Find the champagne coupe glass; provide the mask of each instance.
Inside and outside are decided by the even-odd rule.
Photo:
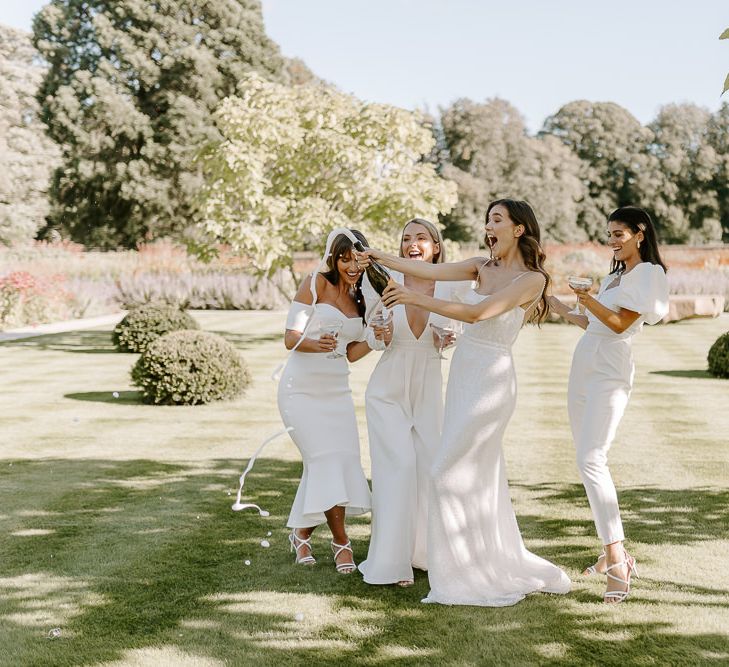
[[[593,283],[593,279],[589,277],[569,276],[568,279],[568,285],[574,289],[588,289],[592,287]],[[568,314],[580,315],[584,315],[585,313],[584,307],[580,304],[578,300],[574,308]]]
[[[445,359],[443,352],[445,347],[447,338],[449,334],[456,336],[462,333],[463,329],[463,326],[461,322],[457,320],[450,320],[443,326],[441,326],[431,323],[430,326],[437,338],[438,342],[438,351],[440,359]]]
[[[383,327],[387,325],[392,319],[392,315],[386,307],[382,306],[380,309],[373,314],[369,321],[370,326],[375,327]]]
[[[343,324],[341,321],[335,320],[329,320],[320,322],[320,332],[323,334],[329,334],[337,338],[342,328]],[[326,355],[326,358],[335,359],[344,356],[335,346],[335,349]]]

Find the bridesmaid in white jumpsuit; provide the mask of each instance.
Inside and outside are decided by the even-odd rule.
[[[358,565],[367,584],[413,585],[413,567],[427,570],[426,543],[429,470],[440,440],[443,412],[441,363],[429,324],[445,325],[446,319],[413,306],[396,306],[392,311],[392,322],[384,340],[388,344],[370,379],[366,393],[366,409],[372,470],[372,528],[367,560]],[[435,264],[444,262],[445,250],[440,232],[434,223],[416,217],[405,225],[401,234],[399,256]],[[393,280],[423,293],[442,299],[449,299],[455,284],[414,278],[392,271]],[[365,279],[362,290],[370,310],[378,305],[379,297]]]
[[[550,307],[568,320],[587,330],[575,348],[569,381],[568,407],[578,466],[593,514],[598,535],[605,548],[596,563],[584,572],[607,574],[608,580],[604,601],[608,603],[622,602],[629,594],[631,574],[635,571],[635,560],[623,548],[624,534],[615,487],[607,465],[607,454],[627,404],[633,384],[634,366],[631,351],[631,338],[641,330],[643,323],[656,324],[668,313],[668,288],[664,265],[659,254],[654,227],[648,214],[640,208],[630,206],[617,209],[608,217],[608,242],[614,253],[610,274],[603,280],[596,297],[589,296],[589,290],[575,290],[579,301],[587,311],[586,315],[569,314],[569,306],[550,296]]]

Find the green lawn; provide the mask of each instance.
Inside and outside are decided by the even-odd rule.
[[[571,351],[580,333],[576,328],[555,325],[524,329],[515,352],[520,381],[518,407],[505,442],[513,498],[527,546],[564,567],[575,581],[569,597],[534,595],[514,607],[502,609],[460,608],[421,605],[428,579],[420,574],[413,588],[373,587],[335,573],[323,529],[314,539],[317,567],[295,567],[287,547],[285,521],[301,470],[296,449],[286,437],[274,442],[248,479],[248,496],[271,511],[271,517],[229,511],[240,469],[262,438],[280,428],[271,371],[283,356],[283,314],[260,312],[196,312],[204,329],[222,333],[240,349],[253,371],[254,383],[243,399],[191,409],[141,406],[127,375],[136,356],[113,353],[107,331],[85,331],[0,343],[0,665],[97,665],[574,664],[728,664],[729,650],[729,381],[710,378],[704,371],[707,347],[729,327],[729,316],[646,329],[636,342],[637,386],[610,457],[632,550],[643,574],[627,604],[610,607],[598,603],[604,580],[579,577],[580,569],[593,560],[598,548],[589,511],[575,468],[566,415],[566,383]],[[374,354],[354,366],[351,378],[361,423],[364,464],[369,468],[362,404],[366,380],[377,358]],[[369,521],[366,517],[350,525],[357,561],[366,555]],[[54,627],[62,629],[60,638],[46,638]]]

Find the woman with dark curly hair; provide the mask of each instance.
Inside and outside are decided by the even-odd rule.
[[[357,423],[348,379],[349,363],[361,358],[371,350],[364,338],[365,303],[361,291],[362,272],[353,256],[353,242],[346,234],[338,234],[333,239],[326,261],[326,269],[311,275],[304,280],[291,305],[286,325],[285,346],[292,352],[283,371],[278,392],[278,403],[281,416],[302,456],[303,473],[287,524],[292,531],[289,537],[298,564],[311,565],[315,563],[310,538],[318,524],[327,523],[332,533],[331,546],[338,573],[348,574],[356,570],[351,545],[345,529],[345,515],[357,515],[370,511],[370,492],[361,465]],[[348,230],[366,246],[368,242],[360,232]]]

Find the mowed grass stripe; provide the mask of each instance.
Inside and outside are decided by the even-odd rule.
[[[600,605],[601,578],[583,579],[577,573],[596,555],[597,543],[588,507],[576,471],[566,415],[566,384],[572,350],[580,331],[557,326],[523,330],[515,352],[519,383],[518,406],[504,442],[515,507],[527,546],[567,568],[576,584],[569,598],[536,595],[510,609],[446,608],[419,605],[428,581],[420,572],[412,589],[367,586],[358,578],[335,575],[324,531],[314,537],[316,568],[293,567],[284,525],[301,469],[298,454],[287,437],[274,442],[248,478],[248,496],[272,512],[269,518],[229,511],[240,467],[265,436],[280,428],[270,371],[286,356],[281,337],[285,313],[195,313],[205,326],[225,333],[242,352],[253,372],[253,384],[242,399],[209,406],[165,408],[138,405],[127,375],[135,356],[93,352],[92,338],[69,337],[25,347],[0,345],[0,364],[13,357],[13,385],[23,384],[22,367],[51,369],[27,383],[27,391],[5,393],[7,409],[0,416],[3,439],[0,466],[0,635],[0,664],[96,665],[108,661],[150,664],[301,664],[540,664],[715,664],[729,658],[729,575],[723,561],[729,545],[729,493],[725,487],[727,454],[723,415],[710,414],[714,402],[729,404],[729,382],[650,372],[702,369],[709,344],[729,325],[727,318],[649,329],[636,340],[637,387],[611,456],[631,542],[644,570],[633,599],[616,609]],[[351,382],[362,431],[363,461],[367,462],[362,393],[377,356],[373,354],[352,367]],[[350,522],[357,560],[366,555],[370,519]],[[55,625],[63,629],[60,641],[43,639]],[[108,332],[98,331],[97,348]]]

